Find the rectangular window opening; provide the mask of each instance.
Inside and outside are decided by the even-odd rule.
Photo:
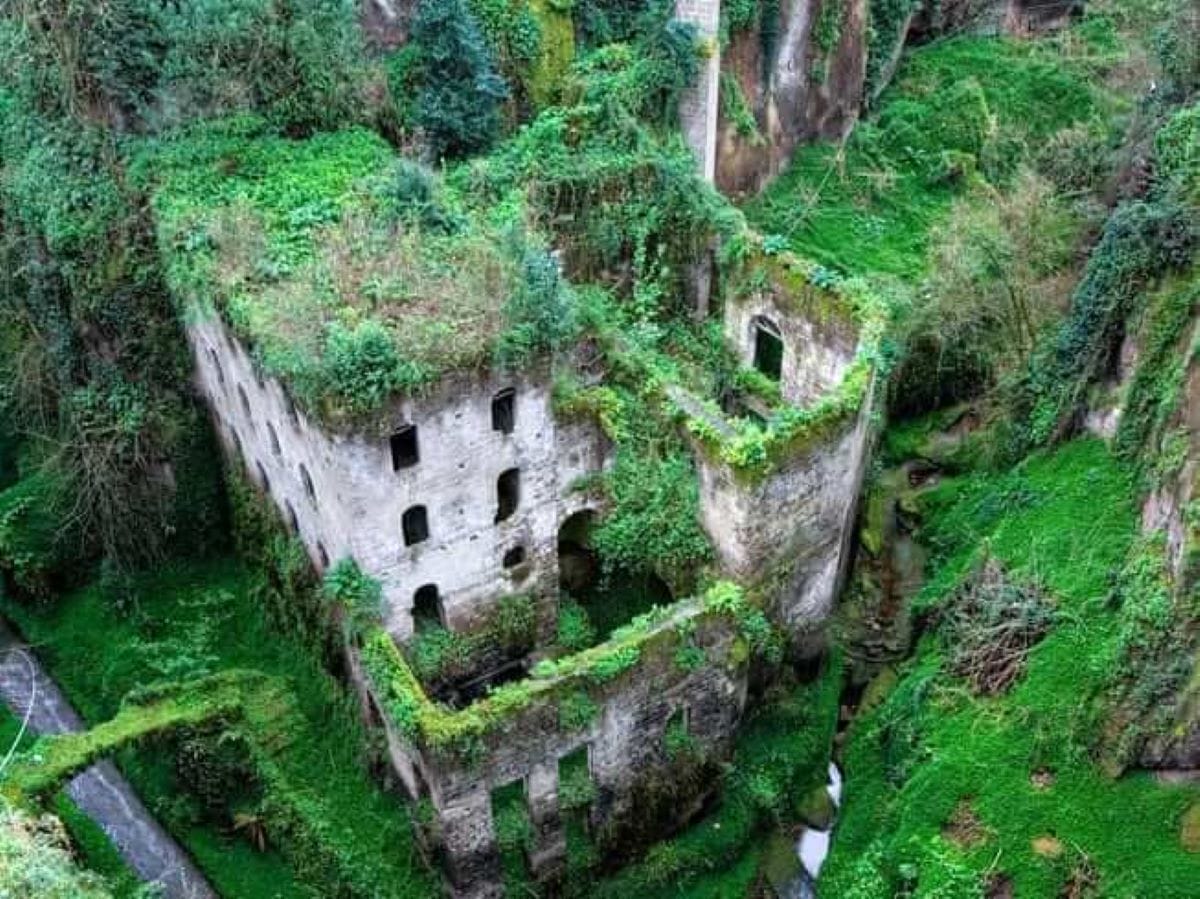
[[[398,471],[415,466],[420,461],[417,426],[410,425],[401,428],[390,437],[390,445],[393,470]]]
[[[755,326],[754,366],[757,370],[772,380],[777,381],[781,380],[782,374],[784,346],[779,332],[770,324],[764,321],[758,321]]]
[[[509,469],[501,474],[497,482],[497,511],[495,521],[499,523],[511,518],[518,508],[520,500],[520,473],[518,469]]]
[[[491,413],[493,430],[507,435],[512,434],[515,428],[515,389],[505,389],[497,394],[493,399]]]
[[[574,814],[584,816],[596,798],[597,793],[591,770],[591,744],[585,744],[560,758],[558,764],[558,798],[561,811],[566,815]]]

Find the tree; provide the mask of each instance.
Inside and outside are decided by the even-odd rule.
[[[508,87],[497,71],[494,60],[481,31],[465,0],[422,0],[414,26],[414,39],[421,49],[424,75],[424,82],[419,99],[417,121],[425,132],[431,149],[436,157],[460,157],[487,149],[496,138],[500,125],[500,105],[509,97]]]

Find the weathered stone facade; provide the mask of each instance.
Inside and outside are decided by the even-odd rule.
[[[341,558],[352,558],[384,587],[387,631],[402,642],[413,634],[414,595],[421,587],[434,586],[448,628],[469,631],[504,595],[529,594],[541,600],[543,622],[553,621],[557,592],[557,540],[559,527],[573,514],[589,507],[589,498],[571,488],[582,477],[604,469],[609,446],[596,425],[558,421],[552,414],[548,374],[507,377],[499,373],[445,380],[430,396],[398,402],[379,422],[379,432],[338,434],[323,428],[296,408],[279,382],[261,376],[249,354],[218,317],[189,322],[188,334],[197,363],[197,382],[219,421],[221,437],[304,543],[319,571]],[[415,427],[416,462],[397,470],[389,437],[405,427]],[[517,472],[515,510],[498,522],[500,477],[507,472]],[[504,391],[512,391],[512,433],[493,428],[493,400]],[[407,546],[404,531],[405,512],[423,508],[427,538]],[[522,560],[511,565],[515,550]]]
[[[566,843],[558,793],[561,760],[584,749],[596,795],[586,816],[593,832],[638,814],[638,782],[670,767],[664,738],[670,720],[680,715],[688,733],[710,758],[720,758],[728,754],[745,706],[747,690],[747,665],[736,634],[727,622],[706,617],[697,603],[683,603],[645,640],[639,665],[607,686],[596,717],[583,727],[564,727],[553,701],[514,715],[501,734],[487,737],[470,759],[409,743],[385,720],[393,763],[414,795],[429,797],[436,811],[449,888],[457,899],[495,899],[504,895],[494,821],[492,792],[521,780],[535,837],[527,858],[533,875],[550,882],[562,872]],[[705,652],[706,665],[687,671],[673,661],[680,626],[688,627],[693,645]],[[551,680],[541,685],[548,697],[572,685]]]
[[[858,415],[834,424],[827,434],[803,444],[760,476],[746,476],[700,452],[698,456],[702,521],[713,542],[722,570],[740,582],[751,583],[772,579],[773,617],[795,636],[825,621],[844,580],[850,558],[850,540],[870,451],[873,386],[868,386]],[[756,367],[759,330],[779,336],[781,348],[779,387],[785,401],[799,407],[812,406],[846,379],[859,352],[860,329],[842,314],[820,310],[820,306],[790,308],[773,291],[762,291],[725,304],[725,337],[745,367]]]
[[[680,118],[685,137],[696,156],[702,176],[711,183],[715,180],[717,157],[717,131],[719,115],[721,54],[718,37],[721,7],[721,0],[676,0],[676,16],[680,21],[694,25],[705,45],[705,54],[701,60],[700,73],[696,83],[685,93],[681,101]]]

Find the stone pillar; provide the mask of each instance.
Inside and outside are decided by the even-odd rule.
[[[689,145],[695,154],[702,175],[710,184],[715,182],[719,109],[720,55],[719,37],[720,0],[676,0],[676,19],[696,26],[706,51],[697,81],[683,96],[680,106],[681,124]]]
[[[461,792],[445,797],[437,808],[438,817],[444,854],[444,866],[450,882],[452,896],[456,899],[503,899],[502,873],[499,853],[495,837],[490,794],[484,782],[466,788]]]
[[[558,778],[558,764],[556,759],[537,764],[531,769],[526,782],[527,798],[530,816],[534,831],[534,842],[528,858],[533,875],[541,882],[552,882],[561,878],[565,867],[566,841],[561,819],[557,794]]]

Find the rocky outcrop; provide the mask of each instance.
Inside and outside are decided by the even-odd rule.
[[[723,64],[721,121],[718,140],[717,183],[724,192],[753,193],[783,168],[797,145],[814,140],[839,140],[850,132],[862,107],[866,72],[869,13],[868,0],[785,0],[778,5],[778,15],[764,18],[751,27],[732,36]]]

